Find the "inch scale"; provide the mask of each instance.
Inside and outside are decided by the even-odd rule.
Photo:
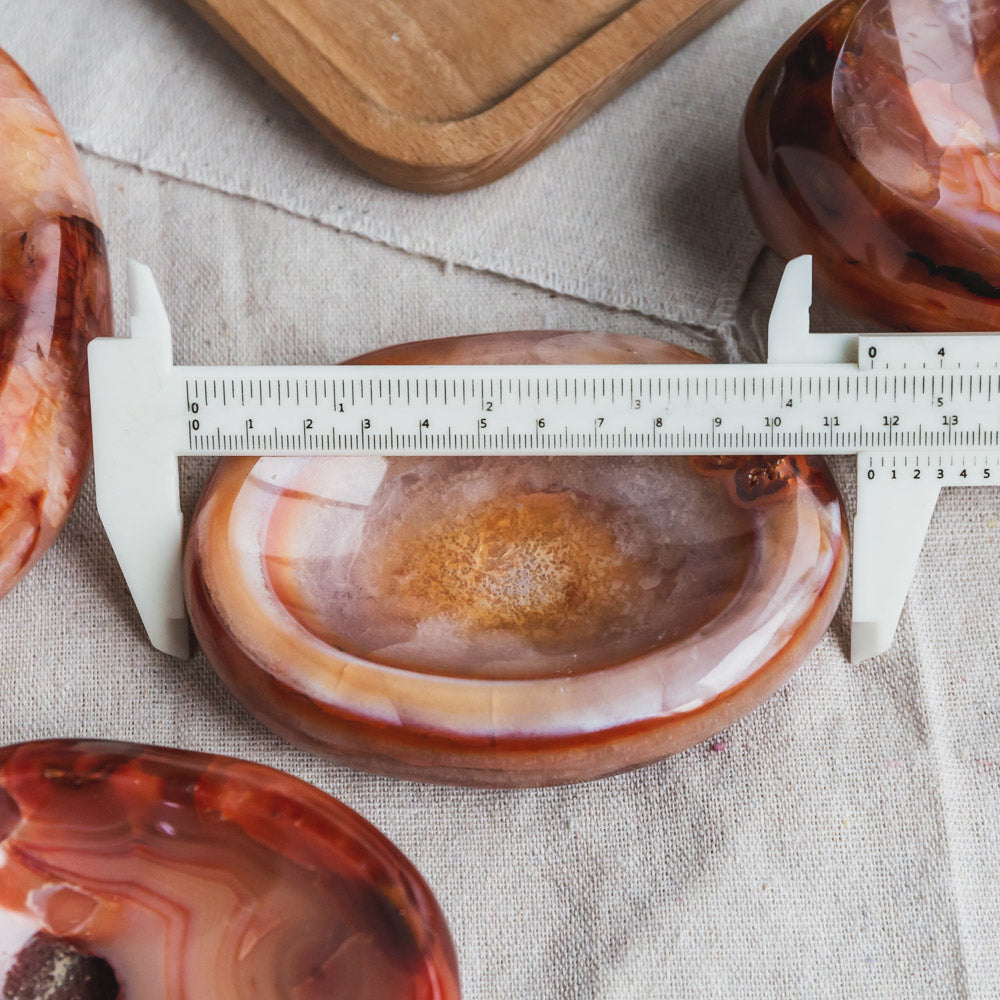
[[[852,660],[875,656],[890,646],[940,487],[1000,484],[1000,339],[994,334],[810,335],[811,259],[803,256],[787,264],[769,321],[767,365],[668,365],[173,367],[169,322],[150,270],[130,263],[131,338],[93,341],[89,353],[98,509],[153,646],[178,657],[188,655],[188,626],[181,585],[181,523],[177,459],[184,455],[357,455],[858,454],[858,494],[853,543]]]

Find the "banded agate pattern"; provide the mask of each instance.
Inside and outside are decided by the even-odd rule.
[[[782,255],[814,254],[814,274],[825,293],[845,307],[897,330],[995,330],[1000,326],[1000,8],[990,0],[840,0],[824,8],[787,41],[764,71],[750,95],[739,138],[743,183],[756,221],[767,242]]]
[[[489,785],[551,784],[589,779],[646,763],[706,738],[768,697],[804,658],[830,621],[842,592],[847,558],[842,506],[823,462],[808,458],[334,458],[222,460],[207,485],[191,525],[184,564],[188,604],[199,643],[227,685],[266,724],[301,746],[363,768],[422,780]],[[522,332],[428,341],[374,352],[355,363],[684,363],[705,359],[652,340],[605,334]]]
[[[69,515],[91,455],[86,349],[91,338],[111,333],[109,280],[104,243],[93,193],[77,159],[73,146],[38,90],[5,52],[0,51],[0,596],[8,591],[47,549]]]
[[[457,1000],[459,993],[455,956],[444,918],[425,883],[398,850],[357,814],[312,786],[270,768],[223,757],[120,743],[54,741],[16,745],[0,750],[0,988],[4,1000],[352,1000]]]

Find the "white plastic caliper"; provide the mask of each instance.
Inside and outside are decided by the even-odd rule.
[[[189,631],[181,584],[182,521],[178,491],[178,457],[188,455],[384,454],[388,455],[677,454],[858,454],[858,494],[854,530],[852,660],[875,656],[890,647],[940,487],[1000,483],[1000,337],[994,334],[810,335],[811,258],[801,256],[787,265],[769,322],[767,365],[627,365],[274,367],[173,367],[169,321],[149,268],[130,262],[131,338],[97,339],[88,348],[98,510],[153,646],[175,656],[188,656]]]

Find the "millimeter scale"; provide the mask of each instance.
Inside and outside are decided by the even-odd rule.
[[[133,262],[128,269],[132,336],[91,342],[89,360],[98,510],[153,646],[175,656],[188,656],[189,631],[181,583],[182,522],[177,461],[181,456],[262,455],[706,455],[857,454],[858,483],[853,548],[851,660],[859,661],[889,649],[941,487],[1000,484],[1000,338],[995,334],[810,334],[811,257],[800,257],[787,264],[769,321],[767,364],[644,365],[336,366],[173,366],[169,320],[149,268]]]

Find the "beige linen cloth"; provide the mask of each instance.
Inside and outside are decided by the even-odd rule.
[[[1000,997],[1000,701],[995,680],[1000,639],[1000,498],[995,488],[945,492],[938,507],[894,647],[876,660],[853,666],[846,659],[849,601],[799,673],[762,708],[709,743],[632,774],[572,788],[502,792],[423,786],[355,773],[291,748],[250,718],[222,688],[202,655],[184,663],[157,653],[147,643],[95,513],[90,485],[55,548],[1,605],[0,743],[61,735],[118,738],[225,753],[281,767],[337,795],[381,828],[412,858],[437,893],[453,930],[468,1000],[735,1000],[771,998],[917,1000]],[[124,266],[130,255],[152,266],[172,318],[178,363],[326,363],[403,339],[510,328],[584,328],[634,332],[703,349],[719,360],[756,359],[780,265],[762,249],[740,195],[733,150],[742,102],[769,55],[817,5],[815,0],[750,0],[534,162],[488,189],[449,197],[418,196],[389,189],[357,173],[179,0],[0,0],[0,42],[34,76],[83,152],[109,237],[118,331],[125,330]],[[208,469],[205,462],[182,463],[183,501],[189,513]],[[852,462],[834,464],[849,505],[854,495]],[[828,330],[851,322],[819,305],[814,324]]]

